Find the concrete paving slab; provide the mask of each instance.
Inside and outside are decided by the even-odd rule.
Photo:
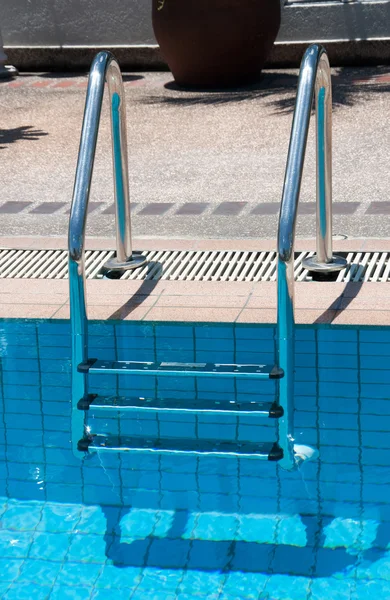
[[[188,238],[275,238],[277,230],[278,208],[281,196],[297,81],[297,70],[267,71],[259,84],[248,88],[221,92],[183,91],[176,88],[169,73],[139,73],[124,75],[127,100],[130,186],[132,202],[133,236]],[[12,235],[66,236],[87,81],[85,75],[25,74],[13,81],[0,83],[0,235]],[[390,67],[340,68],[333,71],[334,106],[334,233],[355,237],[387,237],[390,230],[388,199],[390,128]],[[92,236],[112,236],[115,230],[112,210],[113,190],[108,110],[104,105],[93,181],[87,233]],[[315,231],[315,156],[313,124],[309,136],[297,231],[300,236],[313,236]]]

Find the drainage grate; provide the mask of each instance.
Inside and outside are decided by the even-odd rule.
[[[274,281],[276,277],[276,252],[232,251],[146,251],[141,253],[148,261],[144,268],[114,274],[114,278],[138,280],[214,281]],[[68,279],[68,255],[66,250],[31,250],[1,249],[0,254],[0,278],[53,279]],[[382,252],[353,252],[349,253],[338,253],[347,259],[347,267],[338,273],[336,281],[343,282],[350,281],[381,282],[390,281],[390,253]],[[86,251],[86,277],[92,280],[105,277],[104,263],[110,258],[115,255],[115,251]],[[297,281],[311,281],[312,277],[302,265],[304,259],[315,254],[311,252],[302,252],[295,255],[295,277]]]

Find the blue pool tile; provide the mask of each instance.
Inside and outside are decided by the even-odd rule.
[[[355,501],[359,501],[360,497],[360,487],[357,482],[353,483],[337,483],[325,482],[320,484],[320,488],[322,492],[322,497],[324,501],[331,500]]]
[[[15,580],[18,576],[22,565],[24,561],[21,559],[8,558],[0,557],[0,583],[11,582]]]
[[[390,376],[388,370],[366,369],[362,369],[360,377],[362,384],[390,384]]]
[[[102,567],[101,565],[76,562],[68,562],[63,564],[56,581],[56,584],[64,586],[77,587],[92,587],[100,574]]]
[[[328,370],[332,371],[334,369],[344,369],[344,375],[347,369],[358,369],[358,355],[342,355],[338,354],[334,356],[329,354],[318,354],[318,365],[320,369]]]
[[[357,383],[352,383],[330,382],[323,382],[319,381],[319,392],[320,396],[334,396],[348,398],[357,398],[359,395],[359,387]]]
[[[161,494],[161,500],[159,506],[165,510],[195,510],[199,508],[199,503],[200,501],[198,492],[192,491],[185,492],[181,491],[182,492],[163,491]]]
[[[390,328],[384,328],[382,329],[378,327],[374,329],[361,329],[360,334],[360,341],[364,343],[369,342],[373,342],[377,344],[390,343]]]
[[[40,385],[40,380],[39,373],[27,371],[23,372],[11,371],[5,371],[3,374],[3,383],[6,385]]]
[[[333,464],[338,462],[345,464],[356,464],[359,459],[359,454],[357,448],[352,448],[340,446],[321,446],[320,453],[321,459],[323,463],[329,463]]]
[[[36,528],[40,521],[42,516],[42,510],[43,506],[42,503],[14,501],[8,503],[6,511],[3,514],[1,518],[1,524],[3,529],[14,531],[32,531]]]
[[[195,422],[172,422],[169,421],[165,422],[160,422],[159,426],[159,430],[160,436],[165,437],[192,438],[195,438],[196,434],[195,427]]]
[[[157,324],[154,328],[156,338],[166,338],[171,339],[180,338],[189,338],[193,339],[194,332],[193,331],[193,326],[185,324],[181,325]]]
[[[47,481],[61,483],[65,484],[69,483],[71,484],[78,480],[80,472],[80,468],[78,467],[70,466],[66,467],[62,465],[52,465],[50,464],[46,466],[46,475]]]
[[[162,337],[158,336],[155,343],[155,347],[157,351],[171,350],[184,351],[193,351],[194,347],[193,338],[191,337],[183,337],[174,339],[167,337]]]
[[[14,583],[9,589],[6,594],[2,596],[3,600],[30,600],[34,597],[34,600],[48,600],[51,594],[52,587],[33,584],[18,584]]]
[[[230,596],[229,600],[235,598],[235,599],[250,600],[254,598],[261,598],[265,586],[269,578],[268,574],[257,572],[249,573],[243,572],[228,572],[223,589],[223,594]]]
[[[364,415],[368,414],[372,415],[376,415],[380,418],[384,416],[390,417],[390,404],[387,400],[383,399],[363,398],[361,400],[361,414]]]
[[[92,591],[90,587],[63,587],[55,585],[52,591],[50,596],[50,600],[66,600],[71,599],[76,600],[90,600],[91,598]]]
[[[2,357],[2,369],[3,373],[8,371],[21,373],[28,372],[37,372],[39,367],[38,359],[11,358],[6,358]]]
[[[193,474],[181,474],[178,476],[172,473],[164,473],[163,471],[161,478],[161,488],[166,490],[173,491],[185,491],[196,490],[197,486],[197,477]]]
[[[131,509],[122,512],[120,522],[119,519],[116,529],[116,533],[121,536],[121,539],[127,538],[136,539],[143,539],[155,534],[155,530],[160,521],[159,512],[154,510]],[[171,523],[171,518],[164,522],[166,526],[160,530],[163,538],[168,533]],[[170,516],[174,515],[173,511],[170,511]]]
[[[357,330],[350,328],[325,328],[317,330],[317,339],[322,342],[354,342],[358,340],[357,334]]]
[[[179,569],[169,570],[166,569],[162,570],[151,568],[145,568],[142,574],[142,578],[137,588],[137,593],[139,594],[143,591],[146,598],[156,592],[161,594],[165,592],[165,594],[175,594],[176,590],[180,583],[183,577],[184,571]]]
[[[354,369],[328,368],[319,368],[318,371],[318,375],[319,381],[324,382],[358,383],[358,371]],[[316,380],[316,375],[314,372],[314,380]]]
[[[247,509],[248,497],[240,497],[237,495],[232,493],[228,494],[211,494],[203,493],[198,496],[197,502],[193,502],[193,509],[199,509],[208,512],[224,512],[233,513],[238,511],[242,500],[242,511],[250,512],[251,509]],[[248,500],[252,500],[251,508],[256,502],[259,507],[259,499],[252,497]]]
[[[36,328],[40,326],[40,323],[33,322],[29,322],[25,320],[16,320],[6,321],[2,320],[0,323],[0,334],[7,334],[11,338],[18,334],[23,335],[31,335],[35,336]]]
[[[71,536],[70,547],[68,541],[68,546],[67,561],[72,562],[103,564],[107,558],[106,553],[106,544],[101,536],[93,535],[74,534]],[[107,541],[108,545],[110,543],[108,539]]]
[[[8,479],[7,491],[9,495],[17,498],[23,500],[45,500],[45,490],[42,483],[26,481],[24,479],[20,480]],[[11,469],[10,473],[10,477],[14,477],[14,475]],[[35,479],[35,477],[33,476],[30,478]],[[20,467],[24,465],[18,465]]]
[[[362,443],[364,447],[370,448],[374,448],[378,450],[383,449],[387,449],[389,446],[390,432],[370,432],[362,431]]]
[[[276,542],[277,521],[273,516],[263,515],[239,515],[239,526],[237,532],[237,540],[260,544],[271,544]]]
[[[149,552],[148,559],[148,565],[151,566],[163,568],[182,568],[187,564],[189,551],[191,542],[186,540],[153,539]]]
[[[120,596],[124,589],[128,589],[130,593],[138,584],[142,575],[142,569],[138,567],[132,567],[128,566],[120,568],[111,564],[107,564],[102,567],[98,578],[95,583],[95,588],[102,593],[100,597],[105,600],[111,597],[105,594],[110,594],[111,587],[116,594],[115,599],[112,595],[113,600],[119,600]]]
[[[390,581],[358,581],[355,588],[352,593],[351,600],[371,600],[374,598],[386,598],[390,597]]]
[[[382,431],[386,432],[390,431],[390,416],[382,415],[379,418],[376,414],[375,416],[369,415],[365,415],[361,421],[361,427],[363,431]]]
[[[43,505],[41,509],[41,519],[37,526],[37,531],[42,531],[48,533],[70,533],[78,526],[81,515],[82,505],[74,504],[67,504],[62,502],[60,503],[52,503],[48,502]]]
[[[146,323],[138,322],[132,322],[125,322],[115,323],[115,332],[117,338],[121,337],[134,338],[154,338],[154,325]]]
[[[83,498],[83,491],[81,485],[81,477],[79,481],[72,484],[64,484],[47,482],[46,487],[46,500],[53,502],[75,502],[80,503]]]
[[[235,336],[237,340],[241,339],[250,340],[248,339],[257,340],[273,340],[275,335],[275,327],[268,327],[263,325],[263,326],[252,327],[250,326],[236,326],[234,332],[235,330]]]
[[[20,359],[35,359],[38,357],[37,346],[11,346],[0,346],[0,356],[5,357],[9,359],[13,358]]]
[[[353,596],[351,598],[351,593],[353,589],[353,585],[351,582],[343,581],[329,577],[325,577],[312,580],[310,588],[312,600],[324,600],[328,599],[337,600],[351,600]]]
[[[91,596],[91,600],[119,600],[123,592],[123,588],[117,588],[113,587],[110,589],[94,589]],[[129,595],[132,591],[131,588],[126,591],[125,600],[129,600],[127,599],[131,597]],[[127,591],[130,593],[128,595]]]
[[[387,399],[389,395],[389,384],[379,384],[375,383],[367,384],[362,383],[361,386],[361,396],[371,398],[380,398]]]
[[[83,501],[88,504],[100,504],[117,506],[121,505],[122,501],[122,497],[119,489],[116,489],[111,486],[87,486],[84,491],[83,496]]]
[[[10,443],[7,447],[7,458],[9,462],[23,463],[27,463],[34,466],[42,464],[42,468],[45,460],[45,455],[44,448],[42,447],[17,446]]]
[[[378,343],[374,341],[372,342],[363,342],[359,345],[361,356],[379,356],[383,357],[386,356],[390,356],[390,343],[382,343],[378,344]]]
[[[160,592],[156,591],[151,592],[149,589],[148,594],[148,600],[176,600],[176,593],[170,593],[164,590]],[[141,591],[135,590],[131,596],[131,600],[145,600],[145,594],[143,590],[139,590]],[[213,600],[215,599],[210,599]]]
[[[112,337],[113,335],[114,326],[113,323],[105,321],[90,321],[88,324],[88,332],[89,336],[94,337],[96,336],[101,337]]]
[[[43,358],[40,351],[40,369],[41,373],[55,373],[59,372],[64,373],[71,373],[71,359],[64,356],[58,357],[53,356],[53,349],[50,349],[50,355],[48,359]]]
[[[236,327],[235,329],[231,326],[220,326],[211,324],[206,326],[202,325],[195,325],[194,331],[196,338],[217,339],[232,339],[235,331],[236,336],[243,330]]]
[[[69,336],[71,331],[69,322],[63,322],[55,320],[53,321],[49,321],[37,322],[36,325],[37,331],[39,335],[65,336]]]
[[[3,385],[3,393],[5,398],[9,399],[16,398],[14,399],[33,400],[40,400],[40,390],[39,386],[27,385],[26,386],[20,385],[21,386]]]
[[[322,431],[320,431],[320,441],[322,445],[328,445],[347,446],[351,448],[357,448],[358,446],[359,435],[357,430],[343,429],[345,430],[337,429],[325,429]]]
[[[196,342],[196,352],[208,351],[217,353],[217,357],[221,351],[222,355],[225,352],[234,352],[235,347],[234,343],[234,339],[223,339],[199,338]],[[190,343],[193,344],[193,340],[189,340]],[[238,349],[238,346],[235,348]]]
[[[182,536],[185,539],[193,539],[218,542],[231,540],[235,538],[239,525],[239,521],[236,514],[232,514],[228,515],[211,513],[191,513],[188,517]]]
[[[10,531],[4,529],[0,531],[0,556],[4,558],[26,558],[29,552],[30,546],[33,540],[33,536],[32,532]]]
[[[356,342],[333,341],[318,341],[318,350],[319,354],[344,355],[352,355],[357,354],[358,350],[358,346]]]
[[[268,594],[270,598],[287,598],[290,600],[302,600],[306,599],[309,589],[310,580],[308,577],[280,575],[274,574],[270,576],[270,577],[264,589],[263,593]]]
[[[77,530],[86,534],[104,535],[107,531],[109,534],[113,534],[114,529],[119,521],[120,513],[120,508],[111,506],[104,507],[104,509],[100,506],[82,506],[80,516],[77,525]],[[109,531],[108,531],[108,524],[107,517],[108,515],[112,526]]]
[[[360,367],[363,375],[364,370],[384,370],[388,369],[389,361],[388,356],[376,356],[362,355],[360,358]]]
[[[42,406],[40,400],[28,400],[8,399],[4,399],[4,408],[7,413],[11,413],[15,414],[22,413],[40,415],[42,411]]]
[[[57,348],[71,348],[71,335],[55,335],[39,334],[39,342],[40,348],[52,347]]]
[[[202,493],[222,493],[226,494],[233,493],[237,493],[238,489],[238,482],[237,478],[226,476],[222,474],[218,475],[214,475],[198,474],[197,478],[199,489]]]
[[[127,538],[120,540],[116,537],[109,547],[109,556],[114,565],[124,568],[128,566],[133,567],[139,567],[144,566],[146,561],[149,560],[149,551],[151,544],[151,539],[140,539],[134,540]]]
[[[343,413],[344,415],[356,413],[358,412],[358,407],[355,399],[350,398],[330,397],[321,395],[319,399],[319,406],[322,413]],[[347,419],[350,417],[346,416],[345,418]]]
[[[142,351],[147,350],[152,356],[156,345],[154,337],[144,337],[134,336],[126,337],[118,336],[116,340],[116,348],[119,350],[125,349],[124,350]]]
[[[244,351],[242,352],[263,353],[268,353],[274,355],[275,348],[274,344],[274,340],[270,338],[266,340],[250,339],[237,339],[235,345],[236,350],[238,353]]]
[[[359,502],[345,502],[337,500],[338,501],[322,501],[322,510],[323,514],[332,517],[352,518],[356,519],[361,517],[361,510]]]
[[[305,355],[307,354],[312,355],[317,353],[317,349],[316,344],[314,341],[303,341],[297,340],[295,343],[295,352],[300,354]]]
[[[27,559],[22,566],[20,576],[18,579],[18,583],[34,583],[40,586],[51,585],[53,584],[62,566],[60,562],[56,562],[49,560],[41,560]]]
[[[195,571],[190,570],[180,573],[181,581],[178,586],[178,592],[183,598],[185,597],[210,598],[215,592],[218,599],[218,592],[223,585],[226,578],[226,574],[222,573],[210,571],[205,572],[203,571]]]
[[[29,553],[29,558],[36,558],[41,560],[49,558],[55,561],[63,561],[69,550],[69,546],[70,540],[69,536],[64,533],[56,533],[36,532],[34,535],[32,544]]]
[[[62,387],[42,386],[42,400],[47,401],[53,401],[57,402],[61,401],[65,402],[69,402],[71,398],[71,391],[70,387]]]

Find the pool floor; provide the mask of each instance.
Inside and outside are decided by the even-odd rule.
[[[365,600],[390,596],[390,553],[387,549],[390,525],[373,520],[345,519],[325,519],[320,524],[316,518],[299,515],[242,514],[139,509],[30,501],[16,501],[3,498],[0,503],[0,596],[5,599],[51,599],[74,598],[78,600],[113,599],[132,599],[181,600],[205,598],[212,600],[260,599],[277,600]]]
[[[0,321],[1,388],[0,418],[0,598],[19,600],[63,599],[168,600],[205,599],[212,600],[367,600],[390,597],[390,329],[369,327],[301,327],[296,330],[295,441],[318,449],[320,459],[305,463],[299,471],[287,472],[274,463],[247,459],[124,454],[103,454],[75,457],[71,449],[70,337],[69,322],[23,321]],[[271,326],[94,322],[90,323],[90,354],[106,360],[142,360],[271,363],[275,348],[275,329]],[[90,409],[87,423],[96,431],[132,436],[167,437],[258,442],[276,440],[275,420],[249,416],[136,413],[129,417],[119,411],[100,416]],[[109,376],[90,377],[91,392],[159,398],[229,400],[249,403],[260,396],[257,382],[211,378],[137,377]],[[275,395],[275,382],[261,384],[261,398],[271,402]]]

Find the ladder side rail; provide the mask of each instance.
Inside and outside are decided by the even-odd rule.
[[[117,251],[115,261],[119,264],[126,263],[133,264],[132,258],[127,146],[126,130],[125,100],[123,83],[120,68],[114,56],[109,52],[103,51],[96,55],[90,70],[80,143],[69,223],[68,244],[69,260],[70,315],[72,343],[72,447],[75,454],[80,456],[76,446],[81,434],[85,429],[85,413],[77,408],[79,400],[88,396],[88,375],[77,371],[77,366],[88,359],[88,330],[85,276],[85,233],[91,185],[105,85],[106,81],[108,86],[111,121],[114,182],[116,213]]]
[[[332,107],[331,76],[329,62],[326,51],[322,46],[315,44],[308,48],[302,60],[288,154],[279,219],[278,238],[277,293],[277,365],[284,370],[285,376],[279,382],[279,401],[285,415],[278,421],[279,433],[279,443],[285,453],[280,465],[285,468],[294,468],[298,459],[294,452],[294,426],[293,422],[294,402],[294,361],[295,343],[294,292],[294,249],[296,224],[302,177],[313,100],[315,95],[316,112],[317,184],[316,188],[317,210],[317,255],[314,259],[324,265],[324,270],[332,270],[333,257],[332,248],[332,144],[331,127]]]

